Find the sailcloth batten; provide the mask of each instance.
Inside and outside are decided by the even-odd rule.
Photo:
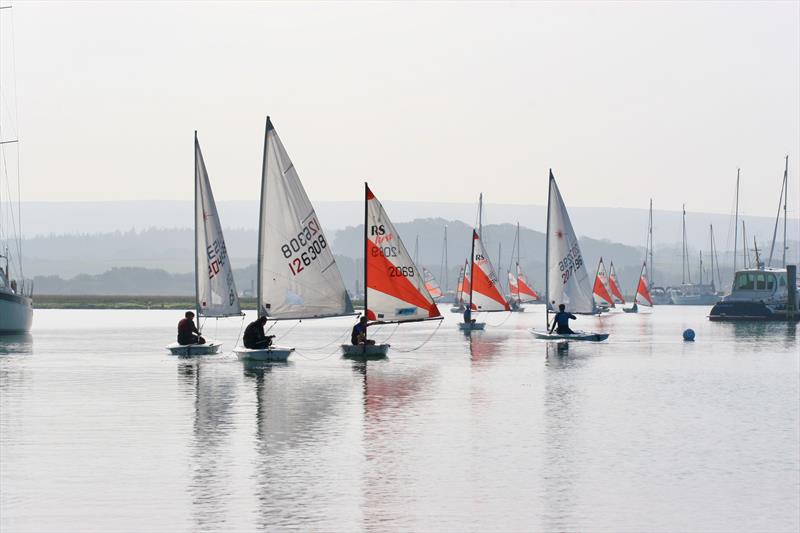
[[[474,250],[473,255],[471,287],[472,293],[471,299],[473,310],[484,311],[507,311],[511,308],[500,292],[498,278],[487,253],[477,232],[473,230]]]
[[[559,304],[564,304],[568,311],[576,313],[595,313],[595,306],[592,295],[592,285],[579,247],[578,240],[571,223],[562,197],[551,171],[549,179],[547,254],[547,295],[548,305],[551,310],[556,310]]]
[[[260,212],[259,251],[259,314],[272,318],[285,319],[317,318],[353,314],[353,307],[331,249],[315,211],[300,181],[298,174],[275,129],[268,117],[265,138]]]
[[[381,204],[370,190],[366,188],[367,225],[366,229],[366,286],[367,306],[366,313],[369,320],[401,322],[441,317],[433,298],[426,288],[424,276],[414,263],[400,238],[399,234],[387,215]]]
[[[241,314],[240,304],[216,206],[198,140],[195,135],[195,200],[196,254],[195,260],[197,305],[200,315],[208,317],[221,317]]]

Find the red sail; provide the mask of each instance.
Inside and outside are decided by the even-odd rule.
[[[639,282],[637,289],[637,294],[643,297],[649,304],[650,306],[654,305],[648,289],[646,280],[642,277]]]
[[[527,295],[534,299],[538,300],[539,298],[538,294],[529,286],[528,286],[524,277],[520,276],[518,278],[518,283],[519,291],[520,295]]]

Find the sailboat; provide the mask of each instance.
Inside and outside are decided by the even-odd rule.
[[[0,259],[4,260],[4,267],[0,265],[0,335],[27,335],[31,328],[33,316],[33,284],[31,280],[25,280],[23,270],[21,219],[21,206],[19,193],[20,175],[20,140],[15,136],[16,122],[16,112],[12,113],[16,108],[16,96],[15,80],[12,75],[12,80],[4,79],[0,87],[0,167],[0,226]],[[0,58],[0,64],[14,64],[13,44],[8,49],[12,56]],[[16,178],[16,203],[13,199],[13,178]],[[4,12],[11,16],[11,6],[3,6]],[[14,119],[4,124],[2,118]],[[6,20],[0,19],[6,30]],[[5,88],[13,88],[9,92]]]
[[[608,278],[602,256],[599,261],[593,287],[593,296],[599,309],[607,310],[615,306],[613,299],[609,291],[608,284]]]
[[[523,303],[530,303],[539,299],[538,294],[530,287],[524,274],[520,262],[520,248],[521,244],[520,237],[520,226],[518,221],[515,241],[512,250],[512,261],[516,250],[516,259],[515,264],[510,266],[508,272],[508,278],[511,310],[515,312],[524,312]],[[516,269],[512,274],[512,267]]]
[[[634,295],[633,306],[630,308],[623,308],[623,311],[627,313],[638,313],[638,306],[643,305],[652,307],[654,304],[653,299],[650,293],[650,286],[647,275],[647,262],[646,259],[643,263],[635,294]]]
[[[329,244],[315,211],[308,197],[297,172],[269,117],[266,121],[260,204],[257,268],[257,304],[258,316],[263,316],[270,320],[299,320],[354,315],[352,304]],[[238,345],[234,351],[241,360],[285,361],[295,348],[275,345],[265,349],[251,349]]]
[[[585,332],[577,331],[573,334],[550,333],[549,313],[556,310],[559,304],[564,304],[569,312],[583,314],[597,314],[597,309],[594,301],[592,286],[580,249],[577,237],[572,226],[567,210],[551,169],[549,175],[546,247],[546,297],[547,305],[545,330],[532,330],[533,335],[538,339],[549,340],[574,340],[601,341],[608,338],[608,333]]]
[[[434,299],[435,301],[442,297],[443,294],[439,285],[432,273],[426,267],[421,267],[422,276],[425,283],[425,287]],[[420,265],[419,256],[419,235],[416,235],[415,242],[413,261],[415,265]]]
[[[624,304],[626,303],[622,294],[619,287],[619,282],[617,278],[613,262],[612,260],[610,263],[608,278],[608,287],[610,291],[613,298],[615,304]]]
[[[364,260],[364,280],[365,284],[364,301],[365,315],[372,325],[377,324],[401,323],[443,319],[433,298],[426,288],[421,272],[406,249],[396,229],[379,201],[365,182]],[[344,355],[350,357],[384,357],[391,345],[385,344],[345,344],[341,346]]]
[[[498,277],[489,256],[484,247],[480,233],[482,214],[482,193],[479,198],[478,230],[473,229],[471,259],[469,267],[469,295],[467,304],[472,311],[489,312],[510,311],[510,305],[502,295]],[[459,323],[459,328],[463,331],[481,330],[485,329],[485,323],[475,321],[467,323],[463,322]]]
[[[700,267],[699,269],[700,279],[699,283],[693,283],[691,277],[691,273],[686,235],[686,213],[684,204],[682,211],[682,232],[683,236],[682,253],[682,283],[680,287],[671,288],[670,294],[673,304],[678,305],[713,305],[721,299],[716,292],[713,281],[709,284],[704,284],[702,279],[703,273],[702,251],[700,254]]]
[[[466,308],[465,299],[466,301],[466,294],[468,294],[470,285],[468,275],[469,262],[465,260],[465,264],[460,268],[458,280],[456,288],[456,300],[450,311],[453,313],[463,313]]]
[[[195,154],[195,223],[195,305],[199,331],[201,329],[200,318],[207,317],[219,318],[242,315],[238,294],[235,285],[230,259],[228,255],[216,206],[207,171],[195,130],[194,150]],[[206,355],[218,353],[222,343],[207,338],[205,344],[180,345],[176,342],[166,346],[172,355]]]

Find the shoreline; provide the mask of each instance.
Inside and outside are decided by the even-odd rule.
[[[196,302],[193,296],[156,295],[44,295],[34,295],[33,302],[33,309],[86,309],[155,310],[159,309],[170,310],[194,310]],[[256,311],[256,297],[240,297],[242,311]],[[363,302],[354,299],[353,303],[355,307],[363,306]]]

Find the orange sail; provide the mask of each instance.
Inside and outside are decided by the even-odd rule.
[[[523,297],[523,295],[530,297],[534,300],[538,300],[539,298],[538,294],[527,284],[526,278],[522,272],[521,268],[519,264],[517,264],[517,277],[519,297],[521,300]]]
[[[401,240],[399,235],[380,203],[367,186],[366,189],[367,218],[366,233],[366,315],[369,320],[400,322],[440,317],[440,313],[431,295],[426,288],[421,269],[416,266]]]
[[[606,280],[607,278],[602,257],[599,262],[596,276],[593,289],[593,294],[608,303],[612,307],[616,306],[615,305],[612,298],[606,286]]]
[[[511,308],[500,292],[497,276],[477,232],[473,230],[473,252],[471,288],[471,306],[472,310],[489,311],[507,311]]]
[[[625,301],[623,297],[619,288],[619,285],[613,263],[613,260],[610,264],[610,267],[608,281],[609,288],[617,303],[625,304]]]
[[[641,302],[644,306],[645,305],[653,306],[653,302],[648,288],[649,284],[647,277],[646,266],[646,261],[643,265],[639,280],[637,287],[636,294],[634,301],[637,302],[640,295],[647,303]]]

